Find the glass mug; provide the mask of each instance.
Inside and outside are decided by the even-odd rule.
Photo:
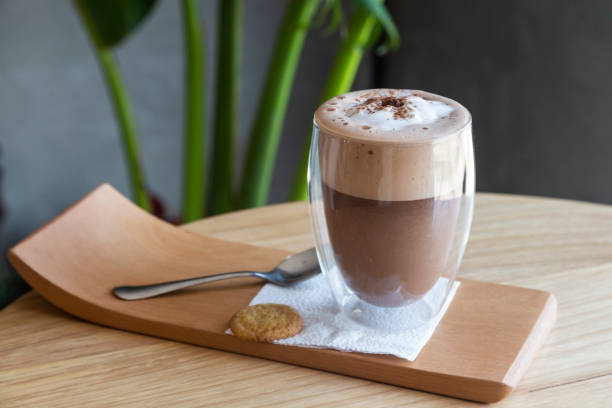
[[[422,95],[452,102],[464,111],[461,122],[440,130],[431,138],[386,140],[368,136],[363,130],[356,131],[354,126],[334,126],[324,112],[336,103],[328,101],[315,114],[308,173],[308,191],[310,216],[319,261],[342,313],[360,324],[381,329],[398,330],[414,328],[429,322],[437,316],[450,293],[465,250],[472,220],[475,177],[470,116],[468,111],[456,102],[420,91]]]

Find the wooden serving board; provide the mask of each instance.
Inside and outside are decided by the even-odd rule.
[[[142,211],[108,185],[102,185],[69,209],[10,250],[9,259],[25,280],[50,302],[71,314],[102,325],[203,346],[215,348],[441,394],[483,402],[495,402],[507,396],[517,384],[554,323],[556,311],[556,298],[546,292],[464,279],[453,302],[431,339],[414,363],[393,357],[245,342],[224,333],[232,315],[250,302],[263,284],[246,280],[228,281],[147,300],[127,302],[116,299],[111,292],[112,287],[121,284],[133,285],[245,269],[268,271],[289,254],[283,251],[207,238],[173,226],[157,219]]]

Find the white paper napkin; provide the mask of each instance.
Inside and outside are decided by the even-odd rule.
[[[304,323],[304,329],[295,336],[285,339],[274,341],[279,344],[315,348],[327,348],[350,352],[359,352],[375,354],[390,354],[413,362],[432,335],[451,302],[460,284],[456,280],[439,314],[429,322],[417,328],[401,331],[379,330],[358,325],[339,313],[330,288],[324,276],[320,275],[307,281],[288,287],[281,287],[271,284],[266,284],[251,301],[250,305],[265,303],[286,304],[296,309],[302,316]],[[406,306],[401,310],[392,308],[386,309],[381,314],[381,321],[395,327],[402,325],[401,318],[406,321],[419,315],[423,312],[422,308]],[[425,302],[444,296],[447,280],[442,278],[424,298]]]

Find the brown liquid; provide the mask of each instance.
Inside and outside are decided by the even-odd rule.
[[[339,267],[348,287],[361,299],[371,304],[386,307],[402,306],[409,300],[418,298],[430,290],[445,270],[452,246],[460,205],[460,199],[436,200],[432,198],[407,201],[384,201],[359,198],[339,192],[323,183],[323,193],[325,213],[331,243]]]

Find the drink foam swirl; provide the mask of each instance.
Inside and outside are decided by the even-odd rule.
[[[394,89],[377,89],[353,92],[333,98],[326,102],[316,111],[315,118],[318,125],[334,133],[362,139],[404,142],[419,142],[431,140],[453,133],[453,129],[458,131],[469,122],[470,118],[469,112],[460,104],[450,99],[422,91]]]

